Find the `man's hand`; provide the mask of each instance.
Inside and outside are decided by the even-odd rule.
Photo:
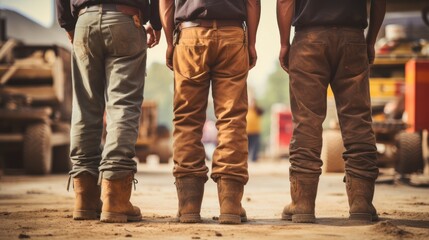
[[[256,64],[257,60],[257,54],[255,46],[256,44],[256,35],[259,24],[261,8],[261,5],[260,0],[246,0],[247,17],[246,21],[247,29],[248,46],[249,62],[249,70],[253,68]]]
[[[295,1],[291,0],[277,0],[277,21],[280,34],[280,43],[281,47],[279,57],[279,61],[282,69],[289,73],[289,63],[290,41],[290,36],[292,21],[293,16],[295,7]]]
[[[161,33],[160,31],[155,31],[150,24],[145,24],[144,27],[146,31],[147,35],[147,44],[149,48],[151,48],[155,46],[159,43],[160,39]]]
[[[369,63],[369,64],[373,64],[374,63],[375,53],[374,44],[375,46],[377,36],[385,15],[386,9],[386,0],[376,0],[378,1],[371,0],[370,3],[370,9],[369,20],[366,38],[367,48],[367,52]]]
[[[152,47],[157,45],[158,44],[159,44],[161,37],[161,31],[159,30],[154,30],[154,32],[156,40],[156,44],[152,46]]]
[[[285,45],[287,46],[282,46],[280,51],[279,60],[280,64],[284,71],[285,70],[288,74],[289,72],[289,57],[290,45]]]
[[[255,46],[249,46],[248,50],[249,54],[249,70],[253,68],[256,64],[257,60],[257,54]]]
[[[166,55],[166,64],[169,69],[173,70],[173,61],[174,47],[173,45],[169,45],[167,46]]]
[[[374,63],[375,55],[375,49],[374,45],[370,44],[368,44],[367,47],[367,51],[369,64],[373,64]]]
[[[67,36],[70,42],[73,43],[74,35],[74,30],[70,31],[68,31],[67,34]]]

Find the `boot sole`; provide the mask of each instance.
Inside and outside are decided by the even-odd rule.
[[[109,223],[117,223],[136,222],[141,221],[142,217],[141,215],[129,215],[117,213],[106,212],[102,212],[100,217],[100,221],[102,222]]]
[[[351,213],[349,217],[349,220],[358,221],[363,221],[368,222],[377,221],[378,219],[378,217],[379,216],[366,213]]]
[[[292,215],[287,214],[283,214],[282,212],[282,216],[281,219],[284,220],[291,221],[292,219]]]
[[[85,210],[76,210],[78,211],[73,211],[73,220],[95,220],[100,218],[100,213],[96,212],[97,211]]]
[[[292,214],[294,215],[286,214],[282,214],[282,220],[292,221],[294,223],[315,223],[316,221],[315,215],[313,214]]]
[[[240,215],[226,214],[221,214],[219,217],[219,223],[222,224],[240,224],[242,222],[247,222],[247,217],[245,216],[241,217]]]
[[[200,214],[184,214],[180,216],[179,217],[179,222],[182,223],[198,223],[202,222],[202,220]]]

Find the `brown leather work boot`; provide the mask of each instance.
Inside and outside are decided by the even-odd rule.
[[[200,215],[201,207],[204,191],[205,179],[197,177],[183,177],[181,178],[176,178],[176,186],[178,197],[178,218],[181,223],[198,223],[202,221]]]
[[[84,172],[73,178],[73,184],[75,195],[75,204],[73,214],[73,220],[91,220],[99,218],[102,206],[102,203],[100,199],[100,186],[97,185],[97,178],[94,176],[86,172]]]
[[[302,174],[295,174],[290,174],[290,184],[291,196],[292,202],[285,207],[282,214],[282,220],[291,220],[295,223],[315,223],[315,201],[316,197],[319,178],[318,176],[314,176]]]
[[[375,208],[372,203],[374,192],[375,182],[370,180],[359,178],[346,174],[346,189],[350,208],[349,212],[350,214],[349,219],[352,220],[367,221],[369,222],[378,220],[378,216]]]
[[[140,221],[142,217],[140,210],[138,207],[132,205],[130,201],[132,186],[134,179],[134,174],[131,174],[124,178],[111,180],[103,178],[101,183],[102,191],[102,198],[103,204],[100,221],[102,222],[117,223],[124,223],[128,221]]]
[[[246,210],[242,207],[241,202],[243,196],[244,186],[243,184],[239,182],[234,180],[218,178],[220,179],[217,181],[219,204],[220,202],[220,211],[219,222],[222,224],[239,224],[242,222],[247,222]]]

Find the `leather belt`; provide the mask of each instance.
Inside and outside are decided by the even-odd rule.
[[[214,28],[225,27],[239,27],[243,28],[244,27],[244,23],[243,21],[235,20],[217,20],[197,19],[199,20],[187,21],[181,22],[179,25],[179,29],[181,30],[185,28],[196,27]]]
[[[133,16],[138,15],[141,19],[141,13],[139,9],[131,6],[119,4],[96,4],[98,5],[93,5],[87,6],[79,10],[79,16],[87,12],[97,12],[95,11],[105,12],[109,11],[120,12],[127,15]]]

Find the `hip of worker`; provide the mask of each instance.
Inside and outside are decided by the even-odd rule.
[[[147,36],[147,44],[149,48],[156,46],[159,42],[161,36],[160,32],[161,26],[158,13],[155,14],[151,11],[153,7],[148,0],[138,0],[134,1],[126,0],[113,0],[108,3],[100,3],[100,1],[88,0],[70,0],[70,6],[57,0],[58,9],[58,19],[60,26],[66,30],[69,40],[73,42],[76,24],[80,16],[89,13],[97,13],[101,15],[107,14],[111,15],[115,14],[125,16],[131,19],[137,29],[142,27],[146,30]]]

